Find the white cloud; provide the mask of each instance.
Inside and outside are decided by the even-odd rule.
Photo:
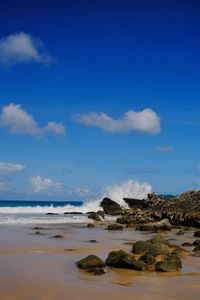
[[[64,136],[66,134],[66,130],[63,124],[62,123],[58,123],[51,121],[51,123],[50,121],[44,129],[47,133],[52,133],[59,136],[60,134],[60,136]]]
[[[32,115],[31,115],[24,110],[23,109],[20,104],[14,104],[12,103],[8,105],[3,107],[2,111],[0,113],[0,127],[5,128],[11,133],[21,135],[27,135],[37,137],[41,137],[49,133],[56,135],[64,135],[65,133],[65,126],[60,123],[53,122],[49,122],[45,128],[40,128],[35,120]]]
[[[43,178],[40,176],[36,176],[31,178],[31,192],[36,193],[34,194],[42,193],[46,193],[49,195],[58,194],[60,193],[62,189],[62,185],[60,182],[56,182],[49,178]]]
[[[17,173],[19,173],[25,170],[25,166],[20,164],[13,163],[7,162],[0,162],[0,175],[11,175]]]
[[[99,113],[92,112],[88,114],[84,115],[75,115],[74,120],[84,125],[92,127],[97,127],[103,129],[103,130],[111,133],[118,132],[122,132],[135,131],[135,130],[143,132],[150,134],[156,134],[160,132],[160,118],[153,110],[149,109],[145,109],[145,110],[137,112],[130,110],[124,114],[124,116],[120,119],[114,119],[106,114],[104,113]]]
[[[33,38],[31,35],[23,32],[19,32],[19,33],[12,34],[8,36],[1,39],[0,42],[0,64],[9,67],[17,64],[35,62],[43,64],[49,64],[52,60],[51,56],[47,53],[44,50],[43,44],[41,40]]]
[[[91,190],[87,187],[84,187],[80,188],[74,189],[76,190],[71,193],[74,193],[79,196],[81,197],[85,197],[89,195],[91,192]]]
[[[156,150],[160,152],[166,152],[164,153],[174,152],[175,151],[174,147],[170,146],[163,146],[161,147],[157,147],[157,149]]]

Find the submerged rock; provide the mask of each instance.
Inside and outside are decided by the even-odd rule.
[[[123,230],[124,228],[124,226],[116,223],[108,225],[107,230]]]
[[[65,237],[61,234],[56,234],[58,235],[54,235],[53,238],[59,239],[63,239]]]
[[[91,212],[88,216],[88,218],[96,221],[101,221],[101,218],[98,213],[94,212]]]
[[[176,254],[171,254],[161,261],[157,262],[155,266],[156,270],[157,271],[164,272],[177,271],[181,269],[182,267],[181,257]]]
[[[100,205],[103,209],[105,213],[105,214],[112,215],[117,215],[122,213],[123,211],[119,204],[109,198],[105,197],[107,198],[105,198],[101,201]]]
[[[90,255],[85,258],[77,262],[78,269],[79,268],[84,269],[88,270],[86,269],[92,270],[90,269],[103,268],[106,266],[105,264],[98,256],[94,255]]]
[[[130,254],[122,250],[118,250],[120,251],[114,251],[110,252],[105,262],[107,266],[118,268],[130,269],[142,271],[146,269],[145,264],[141,261],[136,260],[133,255]]]

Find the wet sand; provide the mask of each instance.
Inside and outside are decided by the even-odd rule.
[[[80,225],[56,225],[50,226],[44,225],[40,231],[43,235],[35,235],[36,230],[32,230],[32,226],[0,226],[0,300],[72,300],[85,299],[89,300],[98,299],[112,299],[163,300],[181,299],[184,300],[200,300],[200,258],[189,255],[182,258],[183,268],[180,272],[168,273],[153,273],[128,270],[107,269],[105,275],[101,276],[96,276],[77,269],[76,262],[89,254],[95,254],[105,260],[109,251],[123,249],[127,251],[131,251],[131,244],[123,244],[148,239],[153,235],[127,229],[123,231],[111,232],[103,229],[105,227],[90,229]],[[176,236],[176,229],[171,232],[165,233],[163,237],[176,240],[170,242],[180,245],[184,242],[194,242],[193,232],[188,232],[182,236]],[[59,240],[52,237],[56,234],[61,234],[65,237]],[[97,240],[97,243],[91,242],[89,240]],[[192,249],[187,248],[189,252]]]

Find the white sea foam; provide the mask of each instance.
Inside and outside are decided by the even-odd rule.
[[[69,223],[81,223],[88,222],[87,217],[81,215],[77,216],[69,215],[61,216],[63,213],[68,212],[68,213],[77,212],[86,213],[90,211],[97,211],[102,209],[100,206],[100,202],[104,197],[108,197],[120,204],[122,206],[127,208],[126,204],[123,200],[124,197],[141,199],[145,198],[148,193],[152,191],[151,185],[147,183],[140,183],[137,181],[130,180],[119,185],[116,184],[111,186],[106,187],[103,195],[96,200],[86,202],[82,206],[76,207],[78,206],[69,205],[54,207],[53,205],[49,206],[30,206],[22,207],[24,206],[12,207],[0,207],[0,224],[30,224]],[[56,213],[60,215],[58,216],[46,216],[47,213]]]

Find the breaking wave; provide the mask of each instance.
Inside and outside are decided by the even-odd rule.
[[[123,200],[123,198],[129,198],[144,199],[152,190],[151,184],[145,183],[140,183],[137,181],[130,180],[121,184],[117,184],[110,186],[106,187],[103,195],[96,200],[86,202],[80,206],[71,205],[71,204],[61,206],[49,205],[43,206],[45,205],[30,206],[32,205],[24,206],[12,206],[0,207],[0,224],[38,224],[45,223],[43,224],[52,223],[81,223],[88,222],[87,216],[81,215],[76,216],[72,215],[68,215],[60,216],[66,212],[68,213],[79,212],[84,214],[90,211],[96,211],[101,210],[100,202],[104,197],[108,197],[115,201],[122,206],[126,208],[127,204]],[[46,216],[47,213],[54,213],[59,215],[57,216]]]

